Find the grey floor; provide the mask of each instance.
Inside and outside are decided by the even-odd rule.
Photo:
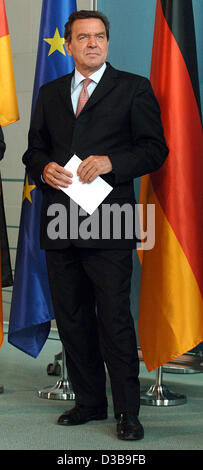
[[[6,334],[0,353],[0,384],[4,386],[4,393],[0,394],[0,450],[135,450],[203,450],[203,373],[187,374],[177,374],[165,373],[162,380],[169,390],[178,393],[184,393],[187,397],[187,404],[167,407],[141,406],[140,419],[145,429],[145,437],[142,441],[124,442],[117,439],[115,432],[115,425],[110,388],[108,380],[109,415],[107,420],[91,422],[71,428],[57,425],[57,418],[65,410],[70,408],[74,405],[73,401],[43,399],[38,397],[38,391],[47,386],[53,386],[59,378],[47,376],[47,365],[54,360],[54,355],[60,352],[61,344],[55,333],[51,334],[38,358],[34,359],[15,348],[8,343]],[[142,361],[140,376],[141,387],[147,387],[155,382],[155,371],[148,373]]]

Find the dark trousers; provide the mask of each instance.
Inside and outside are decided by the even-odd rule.
[[[115,414],[127,411],[133,412],[138,415],[140,402],[139,373],[139,364],[134,322],[130,312],[130,295],[132,268],[132,250],[109,250],[78,248],[71,246],[70,248],[59,250],[46,250],[46,256],[49,280],[56,321],[60,338],[65,349],[68,375],[73,387],[76,398],[76,403],[88,406],[107,406],[106,389],[106,378],[104,361],[107,367],[111,383],[112,394]]]

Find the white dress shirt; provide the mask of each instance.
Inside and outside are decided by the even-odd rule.
[[[76,69],[75,68],[75,73],[72,78],[71,85],[71,96],[73,109],[75,114],[76,114],[77,105],[79,97],[80,94],[82,89],[83,84],[83,80],[87,77],[85,77]],[[106,63],[104,63],[100,69],[95,72],[91,75],[88,77],[92,80],[90,83],[87,88],[89,97],[90,97],[102,77],[104,72],[106,68]]]

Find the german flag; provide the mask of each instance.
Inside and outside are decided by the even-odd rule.
[[[0,91],[0,122],[1,126],[5,126],[9,124],[18,120],[19,118],[18,108],[13,68],[11,51],[9,31],[8,26],[5,7],[4,0],[0,0]]]
[[[140,344],[147,369],[152,370],[189,351],[203,341],[203,221],[202,217],[203,201],[203,142],[195,35],[192,2],[191,0],[157,0],[151,69],[151,82],[162,112],[162,120],[167,144],[170,152],[168,158],[159,170],[141,179],[140,204],[155,204],[155,248],[141,253],[141,275],[139,317],[138,324]]]

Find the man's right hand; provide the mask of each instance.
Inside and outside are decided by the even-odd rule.
[[[67,188],[72,182],[71,178],[73,177],[73,174],[66,170],[55,162],[50,162],[44,167],[43,174],[43,178],[47,184],[48,184],[55,189],[59,190],[61,189],[57,186],[63,186],[61,187]]]

